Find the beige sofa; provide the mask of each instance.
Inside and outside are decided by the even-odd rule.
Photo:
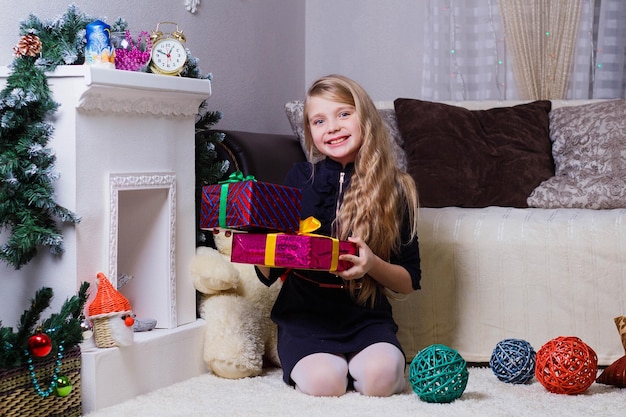
[[[403,300],[394,300],[394,314],[400,326],[399,336],[409,356],[430,343],[442,343],[457,349],[467,361],[487,362],[497,342],[505,338],[518,338],[526,340],[537,350],[550,339],[559,336],[578,336],[596,351],[600,364],[607,365],[625,354],[612,318],[626,313],[626,209],[600,210],[574,209],[551,209],[491,207],[477,208],[421,208],[419,233],[423,272],[422,289]]]
[[[607,207],[605,200],[593,193],[569,199],[563,208],[545,189],[537,198],[551,208],[533,208],[487,204],[483,207],[420,207],[419,234],[422,263],[422,289],[410,295],[393,300],[394,315],[400,327],[399,337],[409,360],[421,349],[433,343],[441,343],[457,349],[468,362],[488,362],[496,343],[505,338],[526,339],[536,350],[556,336],[578,336],[596,351],[600,365],[607,365],[625,354],[613,318],[626,313],[626,209],[618,202],[603,209],[573,208],[586,198],[592,203],[599,200]],[[280,181],[293,162],[305,159],[297,145],[299,102],[287,104],[288,115],[297,137],[228,132],[221,155],[232,160],[231,170],[252,168],[251,173],[265,181]],[[399,163],[406,165],[411,156],[402,152],[410,138],[398,136],[399,120],[395,120],[394,103],[377,103],[397,141]],[[456,106],[453,110],[443,107],[446,114],[462,108],[474,110],[511,107],[521,102],[463,102],[446,104]],[[584,102],[553,101],[549,117],[560,107],[594,105],[594,101]],[[565,178],[565,165],[557,154],[557,167],[552,176]],[[625,118],[616,127],[622,144],[626,142]],[[259,162],[259,155],[273,154],[270,165]],[[624,163],[626,152],[623,147],[616,163]],[[525,183],[526,195],[539,185]],[[623,186],[616,199],[625,198]],[[555,192],[570,190],[561,186]],[[278,154],[275,149],[287,149]],[[550,136],[555,133],[550,125]]]

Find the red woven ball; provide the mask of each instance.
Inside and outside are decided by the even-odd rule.
[[[594,350],[577,337],[557,337],[544,344],[539,350],[536,355],[535,377],[548,391],[559,394],[579,394],[587,390],[595,380],[598,368],[597,361],[597,356]]]

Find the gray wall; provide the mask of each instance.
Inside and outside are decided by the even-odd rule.
[[[427,1],[423,0],[307,0],[306,4],[306,56],[305,79],[307,85],[319,77],[331,73],[340,73],[348,76],[361,83],[375,101],[391,101],[398,97],[419,97],[421,82],[423,48],[422,43],[422,22],[425,22]]]
[[[32,13],[44,20],[51,20],[65,11],[70,3],[76,4],[80,10],[95,17],[107,17],[110,23],[122,15],[133,29],[151,31],[159,21],[175,21],[186,34],[191,52],[200,59],[200,68],[214,75],[211,108],[224,112],[224,119],[218,124],[218,128],[245,130],[267,133],[291,133],[283,108],[285,101],[302,98],[308,84],[318,77],[331,73],[342,73],[360,82],[376,101],[392,100],[399,96],[418,97],[421,83],[421,58],[423,53],[421,33],[427,2],[423,0],[252,0],[202,0],[197,12],[193,15],[185,10],[183,0],[111,0],[104,2],[89,0],[62,1],[56,0],[0,0],[0,66],[12,62],[12,47],[17,43],[19,23]]]

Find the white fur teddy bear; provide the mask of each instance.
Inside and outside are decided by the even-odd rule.
[[[200,293],[200,315],[206,322],[206,331],[204,349],[204,359],[209,370],[221,377],[234,379],[261,375],[264,357],[271,364],[280,366],[277,351],[277,326],[270,320],[270,312],[281,286],[280,279],[269,288],[259,281],[253,265],[230,262],[232,239],[229,232],[221,231],[213,236],[218,250],[207,247],[198,247],[190,269],[195,287]]]

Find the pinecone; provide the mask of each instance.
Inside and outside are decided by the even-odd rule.
[[[42,44],[38,36],[31,34],[27,34],[22,37],[16,46],[15,45],[13,49],[15,57],[28,56],[35,57],[40,53],[42,48]]]

